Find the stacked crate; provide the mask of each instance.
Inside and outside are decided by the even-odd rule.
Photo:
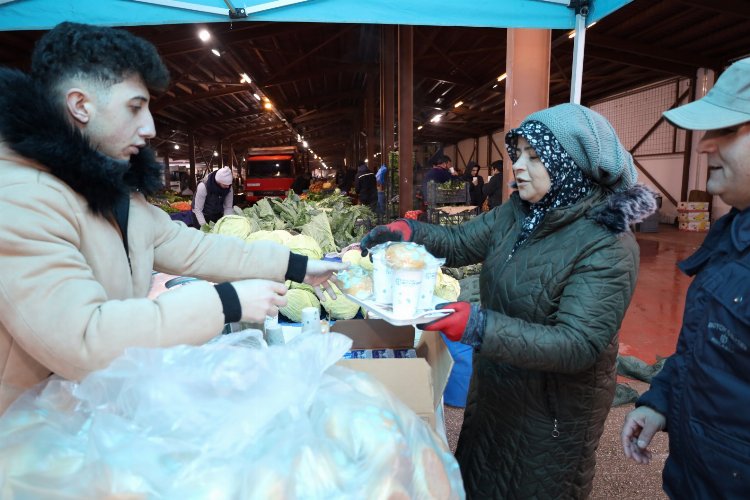
[[[677,208],[678,214],[678,229],[682,231],[705,232],[709,230],[710,226],[710,206],[709,202],[690,202],[680,201]]]

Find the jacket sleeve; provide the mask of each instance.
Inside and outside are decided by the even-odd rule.
[[[181,223],[173,221],[164,211],[147,203],[141,196],[136,196],[132,203],[139,208],[132,212],[131,221],[135,227],[142,227],[144,232],[151,233],[154,243],[154,269],[168,274],[192,276],[214,282],[229,281],[244,279],[267,279],[279,282],[284,282],[290,259],[290,250],[282,245],[268,241],[260,241],[249,243],[232,236],[207,233],[190,228]],[[140,215],[141,221],[134,218]]]
[[[193,208],[193,212],[195,215],[200,226],[202,226],[207,223],[203,214],[203,210],[207,193],[206,189],[205,184],[201,182],[202,183],[198,183],[194,197]]]
[[[624,246],[616,240],[608,239],[610,243],[576,264],[562,289],[558,309],[549,324],[534,323],[490,310],[486,311],[487,320],[481,352],[503,362],[530,369],[563,373],[575,373],[586,369],[593,365],[599,356],[608,346],[619,329],[634,290],[638,266],[637,250]]]
[[[431,254],[439,258],[445,258],[447,266],[458,267],[479,263],[485,259],[489,246],[493,244],[494,238],[502,238],[507,228],[507,223],[512,217],[512,209],[511,204],[505,204],[500,210],[487,212],[475,217],[464,223],[459,225],[442,226],[409,220],[408,222],[413,231],[412,241],[424,245]]]

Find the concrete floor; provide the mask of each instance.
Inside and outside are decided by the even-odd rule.
[[[691,280],[677,269],[676,264],[694,252],[704,239],[705,233],[678,232],[673,226],[660,225],[657,233],[635,233],[641,249],[641,261],[638,281],[634,295],[620,331],[620,354],[635,356],[653,364],[657,356],[667,356],[674,352],[684,307],[685,294]],[[646,467],[626,460],[621,451],[620,432],[625,415],[633,408],[632,403],[611,409],[597,453],[597,466],[591,498],[599,500],[660,499],[666,498],[661,489],[661,471],[668,452],[668,441],[665,433],[659,433],[652,442],[651,448],[655,459]],[[454,451],[463,418],[463,408],[445,407],[446,429],[450,447]],[[620,382],[626,382],[641,393],[648,389],[648,384],[621,378]]]

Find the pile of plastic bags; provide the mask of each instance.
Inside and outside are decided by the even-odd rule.
[[[300,336],[288,345],[266,347],[256,331],[225,336],[202,347],[181,346],[165,349],[130,349],[106,369],[92,373],[79,383],[54,378],[17,401],[0,420],[0,498],[296,499],[393,498],[464,498],[458,465],[441,439],[413,413],[370,376],[334,365],[351,346],[349,338],[338,334]]]

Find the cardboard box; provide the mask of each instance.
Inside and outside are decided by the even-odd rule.
[[[704,221],[709,221],[710,217],[708,211],[691,211],[687,212],[678,212],[678,221],[681,222]]]
[[[678,202],[677,211],[705,211],[709,210],[709,202],[691,202],[682,201]]]
[[[710,221],[692,221],[690,222],[679,222],[678,229],[682,231],[701,232],[707,232],[710,228]]]
[[[438,332],[423,332],[418,343],[415,347],[415,330],[413,326],[395,326],[382,320],[373,319],[337,320],[330,330],[349,336],[353,341],[352,349],[400,348],[416,347],[417,354],[417,358],[345,359],[338,362],[339,365],[368,373],[385,385],[390,391],[440,434],[442,423],[442,398],[453,364],[453,360],[446,346]]]

